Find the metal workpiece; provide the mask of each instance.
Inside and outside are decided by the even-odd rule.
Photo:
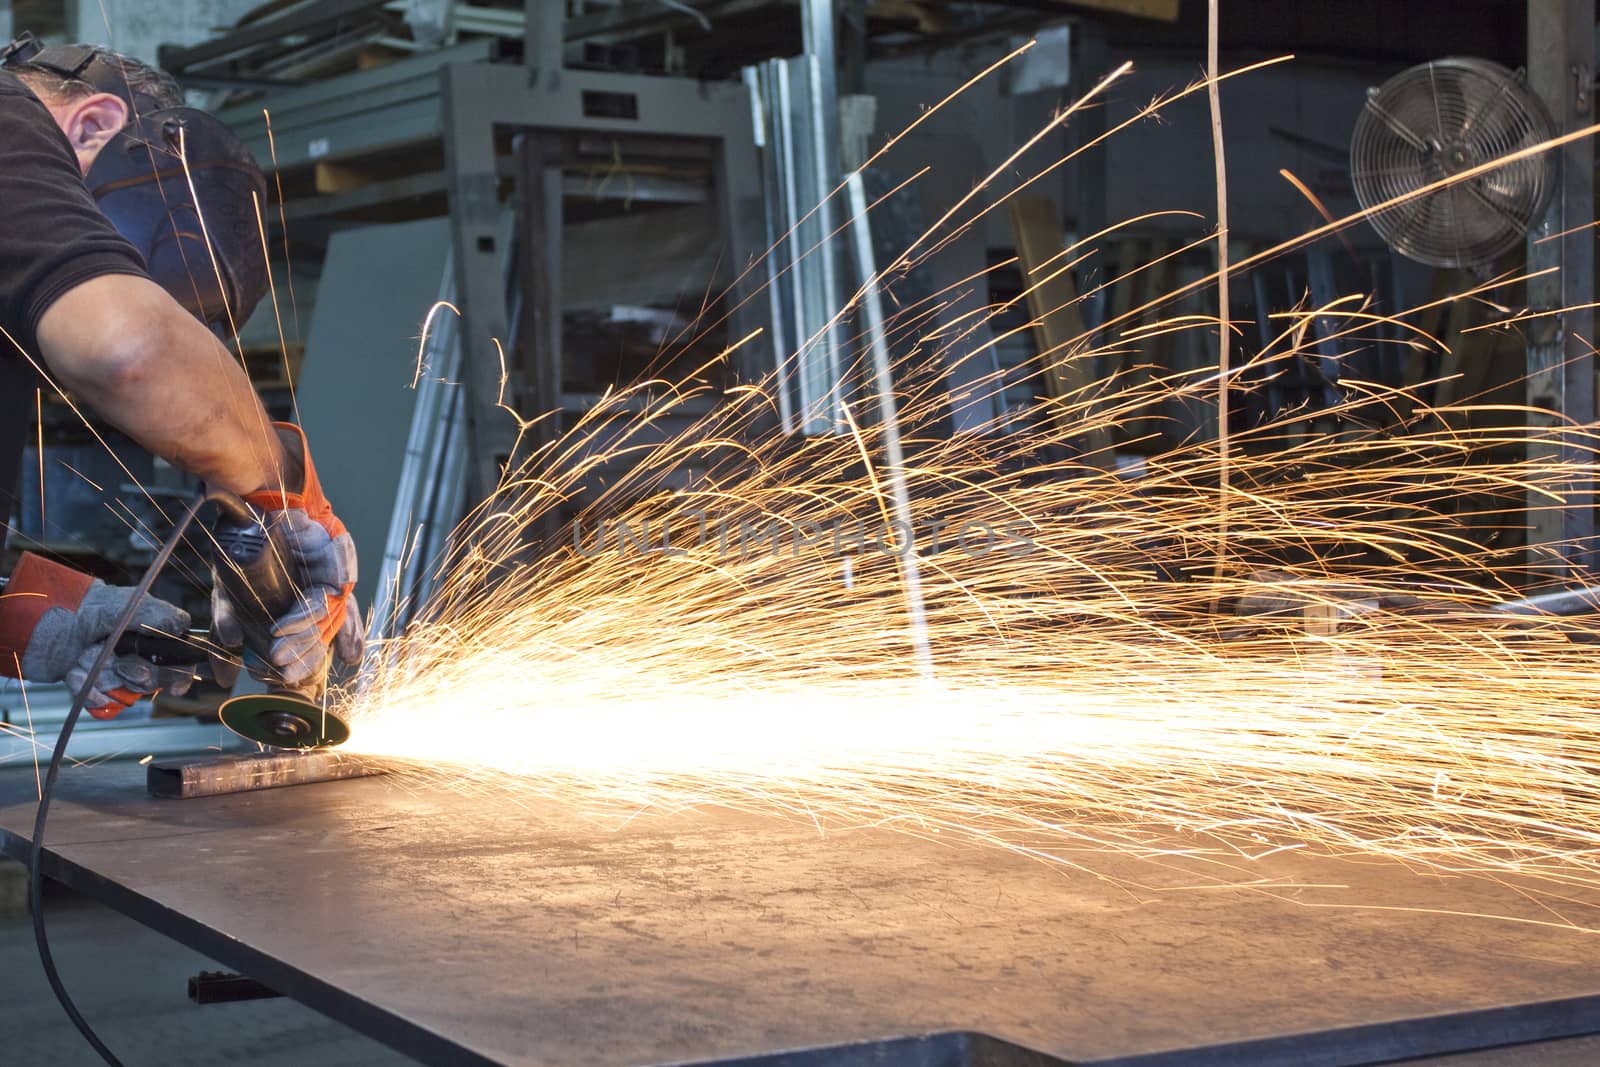
[[[1541,924],[1551,915],[1507,883],[1423,874],[1386,859],[1336,860],[1283,851],[1252,862],[1233,854],[1145,861],[1095,850],[1070,853],[1075,869],[971,844],[868,828],[819,830],[810,821],[714,809],[663,814],[609,810],[581,792],[453,785],[441,768],[426,777],[371,778],[176,803],[147,797],[135,765],[68,768],[52,813],[45,872],[222,963],[429,1064],[653,1064],[1116,1064],[1146,1067],[1365,1064],[1600,1030],[1600,977],[1590,936]],[[31,767],[0,773],[0,850],[25,853],[36,792]],[[1487,913],[1539,921],[1522,923],[1469,917]],[[283,900],[306,902],[284,923]]]
[[[344,755],[330,750],[270,751],[244,754],[164,759],[147,764],[147,790],[151,796],[181,799],[221,795],[294,785],[310,784],[386,773],[388,768],[379,761]]]

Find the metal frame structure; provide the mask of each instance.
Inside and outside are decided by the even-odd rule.
[[[444,192],[449,198],[466,391],[469,502],[490,495],[517,441],[517,422],[496,407],[502,402],[526,412],[581,407],[587,400],[561,392],[560,295],[563,171],[586,135],[647,152],[689,152],[710,167],[725,247],[724,272],[730,282],[730,336],[742,339],[765,321],[750,299],[758,284],[746,272],[764,246],[761,185],[748,90],[741,83],[701,83],[691,79],[562,68],[563,26],[560,4],[530,4],[524,64],[494,63],[495,46],[480,40],[271,96],[269,117],[254,103],[224,110],[219,116],[241,134],[260,160],[282,171],[319,163],[342,163],[373,154],[442,143],[446,170],[384,178],[332,197],[286,204],[285,219],[302,224],[308,214],[369,208],[388,201]],[[518,215],[515,292],[508,292],[501,217],[509,205]],[[743,377],[754,377],[772,366],[764,337],[737,355]],[[502,195],[508,176],[515,190],[509,200]],[[520,341],[525,360],[511,359]]]
[[[1595,148],[1593,139],[1584,136],[1557,150],[1558,179],[1555,194],[1542,221],[1530,232],[1527,251],[1528,303],[1535,310],[1560,312],[1533,320],[1527,348],[1526,388],[1529,404],[1556,416],[1532,416],[1535,426],[1567,425],[1586,435],[1596,420],[1594,240]],[[1594,124],[1596,0],[1528,0],[1528,83],[1548,107],[1560,135]],[[1595,561],[1594,478],[1578,477],[1569,485],[1566,504],[1557,510],[1542,495],[1529,497],[1530,567],[1560,581],[1588,584]],[[1581,440],[1569,440],[1560,446],[1536,445],[1539,455],[1573,464],[1579,470],[1593,463]]]
[[[442,138],[443,120],[438,102],[443,69],[450,65],[489,61],[494,55],[490,42],[479,40],[272,95],[265,103],[251,102],[219,110],[216,115],[243,139],[262,165],[284,171],[326,160],[339,160],[377,151],[407,147]]]
[[[761,190],[748,92],[741,83],[701,83],[688,79],[493,64],[453,64],[441,69],[441,98],[465,372],[471,497],[482,500],[493,490],[517,443],[517,424],[497,407],[503,401],[526,410],[543,412],[575,405],[561,390],[560,314],[561,164],[572,148],[572,134],[601,134],[621,140],[678,141],[706,147],[710,154],[725,245],[750,258],[762,248]],[[522,312],[516,316],[507,295],[498,234],[502,209],[496,134],[508,131],[520,137],[517,198],[523,263]],[[730,263],[730,337],[743,338],[760,324],[751,295],[755,288],[743,259]],[[745,348],[738,357],[750,376],[770,365],[757,348]],[[520,366],[506,364],[505,350],[520,331],[527,357]],[[548,36],[530,41],[530,54],[550,64]]]
[[[269,88],[289,83],[257,76],[238,76],[225,69],[230,59],[253,48],[272,44],[301,35],[310,36],[324,31],[337,32],[349,30],[353,26],[382,23],[384,0],[320,0],[236,29],[207,41],[188,47],[164,45],[157,51],[160,65],[192,86],[256,86]]]

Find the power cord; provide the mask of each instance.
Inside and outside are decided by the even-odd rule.
[[[29,852],[29,900],[36,943],[43,969],[56,998],[80,1033],[109,1066],[123,1066],[81,1014],[62,983],[50,950],[44,916],[42,859],[44,834],[48,812],[71,734],[102,671],[113,656],[116,645],[129,626],[143,599],[166,564],[206,498],[203,494],[192,501],[145,572],[94,662],[63,723],[42,785]]]

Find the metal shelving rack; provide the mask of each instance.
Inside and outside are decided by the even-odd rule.
[[[315,240],[332,229],[372,219],[450,214],[466,395],[469,504],[490,494],[515,445],[515,426],[496,411],[502,376],[499,342],[508,356],[506,401],[522,411],[579,410],[593,397],[563,390],[560,315],[562,206],[597,195],[569,172],[604,153],[634,160],[669,160],[704,172],[705,181],[652,178],[627,185],[629,200],[713,201],[721,230],[730,333],[741,337],[759,326],[757,302],[746,300],[756,279],[735,280],[763,247],[761,190],[749,95],[741,83],[566,68],[562,63],[563,5],[529,2],[521,63],[503,38],[481,38],[298,87],[272,89],[263,99],[226,107],[218,114],[242,135],[285,192],[281,215],[295,238]],[[240,45],[225,38],[163,57],[177,67],[228,55]],[[517,284],[507,287],[501,218],[514,212]],[[770,367],[773,354],[751,345],[741,352],[740,377],[754,377]],[[327,29],[374,6],[352,0],[337,11],[329,4],[314,19]],[[238,31],[244,44],[266,41],[270,27],[263,24]]]

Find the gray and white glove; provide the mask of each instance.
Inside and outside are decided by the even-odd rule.
[[[324,495],[302,431],[290,423],[274,423],[287,454],[301,469],[300,485],[261,489],[244,496],[243,500],[281,523],[289,558],[284,561],[300,598],[297,605],[273,621],[272,642],[264,663],[257,661],[261,650],[245,650],[245,665],[257,679],[298,688],[321,681],[319,675],[330,658],[348,666],[360,663],[366,635],[353,591],[357,577],[357,555],[353,540]],[[225,594],[214,597],[213,638],[226,648],[240,648],[244,640],[236,609]]]
[[[353,595],[347,592],[356,579],[356,552],[348,532],[333,538],[324,526],[299,509],[283,512],[290,568],[300,592],[299,605],[274,621],[269,662],[263,663],[247,649],[243,655],[244,666],[260,681],[296,688],[317,677],[330,648],[335,660],[348,666],[360,663],[366,639],[360,611]],[[213,592],[212,640],[224,649],[242,649],[244,637],[233,603],[217,582]],[[336,610],[340,615],[336,623],[331,617]]]
[[[8,652],[5,672],[38,682],[65,682],[75,695],[83,689],[89,671],[135,591],[131,588],[110,586],[84,573],[25,553],[0,601],[0,651]],[[141,698],[163,689],[180,695],[189,688],[193,674],[185,668],[160,667],[136,655],[113,655],[85,699],[85,705],[97,718],[112,718]],[[153,632],[182,636],[191,620],[185,611],[147,594],[135,612],[128,633]]]

